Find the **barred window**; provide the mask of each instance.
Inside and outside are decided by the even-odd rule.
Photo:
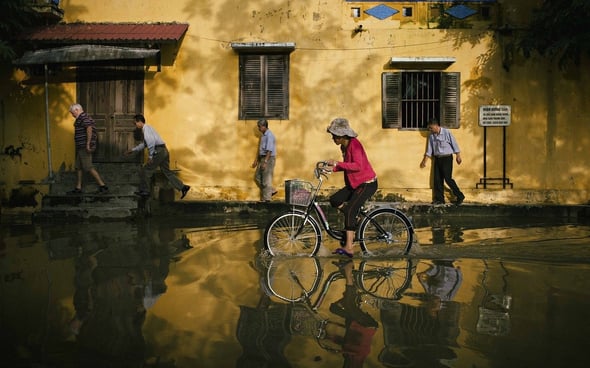
[[[258,119],[262,118],[279,119],[288,119],[289,115],[289,53],[284,54],[240,54],[239,64],[240,68],[240,96],[239,119]]]
[[[412,129],[426,129],[428,120],[435,118],[440,121],[441,125],[450,128],[459,128],[459,98],[460,74],[444,72],[403,71],[382,73],[382,128]]]

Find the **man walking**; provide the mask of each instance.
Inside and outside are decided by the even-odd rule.
[[[265,119],[260,119],[257,123],[258,130],[262,135],[260,139],[257,157],[251,165],[256,168],[255,177],[256,182],[261,189],[263,202],[270,202],[272,197],[277,193],[273,186],[273,178],[276,159],[276,142],[274,134],[268,129],[268,121]]]
[[[75,166],[77,173],[77,183],[75,188],[66,194],[82,194],[82,183],[83,171],[90,173],[99,186],[97,194],[103,194],[108,192],[108,188],[93,165],[93,153],[97,147],[97,135],[94,120],[85,112],[80,104],[74,104],[70,106],[69,111],[75,119],[74,126],[75,158]]]
[[[434,198],[433,204],[444,204],[444,183],[445,181],[457,199],[453,202],[458,205],[463,203],[465,197],[452,177],[453,167],[453,154],[455,154],[457,164],[461,164],[462,160],[459,147],[456,140],[450,130],[441,127],[437,119],[431,119],[428,123],[428,128],[430,132],[427,145],[427,149],[420,164],[421,169],[425,167],[427,158],[433,159],[434,171],[433,194]]]
[[[148,162],[140,168],[140,177],[139,190],[134,194],[147,198],[150,194],[148,181],[158,167],[175,189],[181,192],[181,199],[184,198],[190,189],[190,186],[184,184],[169,168],[169,153],[164,142],[154,128],[146,124],[145,118],[141,113],[134,116],[135,128],[142,130],[144,141],[125,153],[129,155],[135,152],[139,152],[147,148],[148,152]]]

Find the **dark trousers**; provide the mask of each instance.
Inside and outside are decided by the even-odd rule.
[[[345,205],[340,209],[344,214],[345,230],[356,230],[357,224],[357,217],[362,206],[376,191],[378,187],[377,179],[374,182],[362,184],[354,190],[348,187],[345,187],[339,190],[331,196],[329,200],[332,207],[338,207],[343,204]]]
[[[433,187],[434,201],[439,202],[444,202],[444,181],[447,184],[457,199],[461,199],[465,198],[463,194],[452,177],[453,167],[453,155],[441,157],[434,157],[434,180]]]
[[[173,187],[178,191],[182,190],[184,184],[169,167],[169,152],[165,146],[160,146],[155,149],[156,154],[153,156],[152,161],[145,164],[140,170],[140,179],[139,190],[149,192],[150,190],[149,180],[157,169],[159,167],[161,172],[163,173]]]

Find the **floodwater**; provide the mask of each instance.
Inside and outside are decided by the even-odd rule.
[[[195,218],[188,220],[154,220],[85,224],[57,224],[1,225],[0,248],[0,367],[17,367],[361,367],[585,367],[590,339],[590,225],[526,219],[434,221],[415,219],[418,242],[409,258],[345,260],[334,256],[313,258],[268,258],[261,255],[261,238],[266,219]],[[338,243],[326,241],[325,248],[334,249]]]

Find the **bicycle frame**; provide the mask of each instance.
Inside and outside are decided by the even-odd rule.
[[[324,281],[319,289],[319,293],[315,301],[312,301],[312,294],[316,291],[314,290],[309,293],[305,292],[304,294],[303,302],[312,310],[316,312],[323,303],[332,283],[335,281],[345,279],[345,276],[339,271],[335,271],[330,273]],[[364,294],[371,295],[370,291],[365,289],[360,280],[359,277],[365,275],[382,276],[384,270],[390,272],[392,271],[386,268],[376,270],[364,271],[362,266],[367,261],[363,261],[359,269],[352,270],[353,275],[354,285]],[[413,273],[410,271],[415,267],[411,261],[407,260],[407,264],[406,268],[397,268],[393,269],[394,272],[403,269],[410,273],[409,278],[403,288],[396,292],[395,296],[391,301],[399,300],[406,289],[410,284]],[[295,278],[293,279],[299,283],[299,279]],[[299,286],[303,289],[302,285]]]
[[[323,183],[324,177],[327,178],[327,175],[323,169],[325,162],[321,161],[317,163],[314,172],[315,176],[318,181],[317,185],[314,189],[310,200],[310,204],[306,207],[304,220],[295,235],[299,235],[312,211],[316,214],[319,223],[328,234],[331,237],[339,241],[343,241],[345,238],[345,232],[341,230],[335,230],[331,228],[329,222],[325,213],[320,205],[316,200],[319,191]],[[382,233],[387,233],[378,223],[373,221],[370,215],[372,211],[367,211],[363,209],[358,213],[364,218],[368,218],[371,223]],[[413,227],[410,221],[407,225],[410,231],[413,231]],[[355,234],[355,241],[361,240],[356,236],[359,234]],[[405,218],[405,216],[402,212],[402,217]],[[397,213],[399,211],[393,208]],[[359,224],[363,222],[360,220]]]
[[[318,194],[323,182],[325,176],[327,179],[327,174],[324,173],[323,168],[325,164],[322,160],[321,162],[316,163],[316,167],[314,171],[315,176],[318,181],[317,185],[314,189],[310,200],[310,204],[306,207],[305,211],[305,216],[304,220],[298,230],[296,234],[297,236],[303,228],[305,223],[313,210],[317,216],[320,223],[324,230],[333,238],[337,240],[343,240],[345,235],[343,232],[334,230],[330,227],[329,222],[325,213],[319,204],[316,200]]]

